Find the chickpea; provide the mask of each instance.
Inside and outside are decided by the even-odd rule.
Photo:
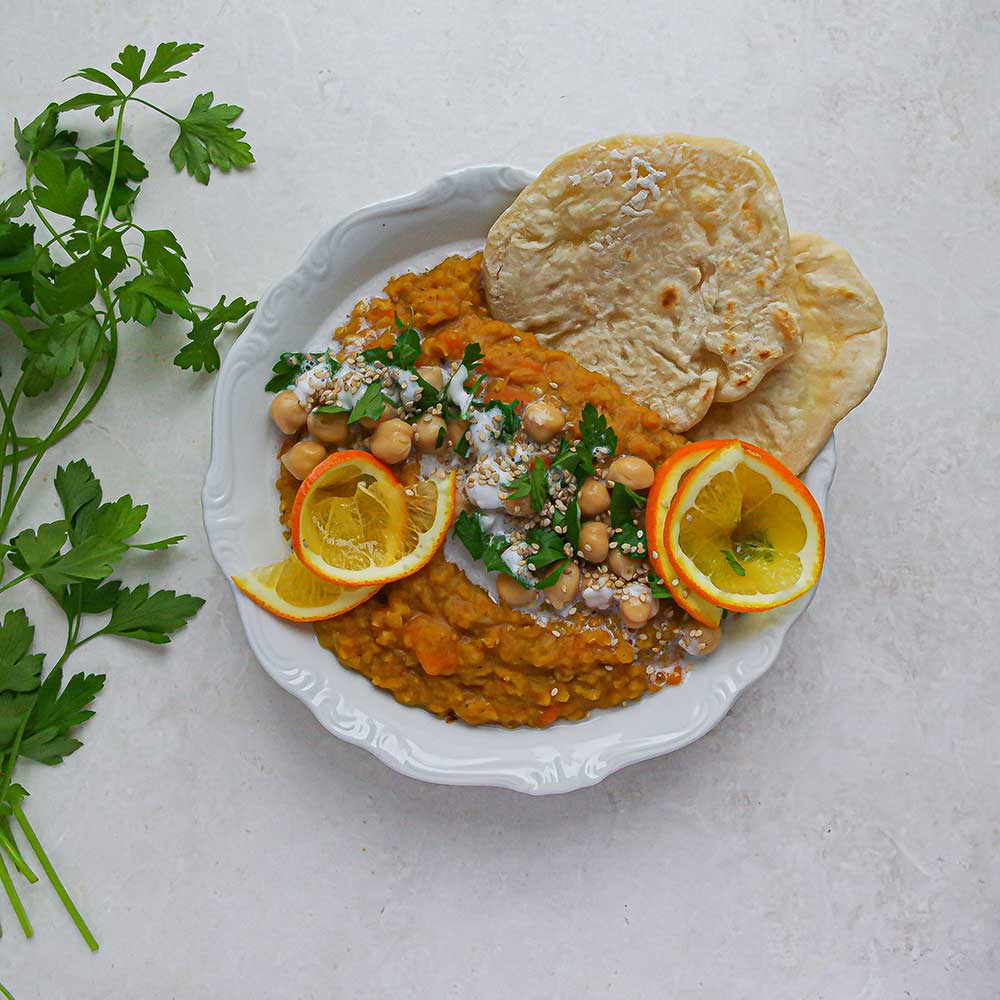
[[[447,424],[441,417],[427,413],[422,416],[416,423],[414,434],[414,442],[419,451],[429,453],[440,451],[447,441]]]
[[[290,474],[301,481],[322,461],[326,458],[327,452],[323,445],[312,441],[300,441],[287,450],[281,457],[281,461]]]
[[[601,563],[607,558],[609,550],[609,531],[608,526],[598,521],[588,521],[583,523],[580,532],[580,538],[579,551],[582,557],[592,563]]]
[[[348,442],[350,434],[348,423],[349,414],[345,412],[339,413],[325,413],[314,410],[308,414],[307,426],[309,433],[315,440],[325,444],[339,447],[344,445]]]
[[[607,472],[606,478],[615,483],[619,483],[633,490],[638,491],[648,489],[653,483],[655,476],[654,468],[643,459],[633,456],[622,456],[613,462]]]
[[[693,621],[678,630],[677,640],[682,649],[690,655],[707,655],[715,650],[721,640],[721,631],[717,628],[712,628]]]
[[[533,512],[530,505],[530,497],[522,497],[517,499],[507,498],[502,499],[502,504],[507,513],[517,517],[527,517],[531,516]]]
[[[456,419],[447,420],[447,426],[448,442],[454,449],[468,429],[470,423],[465,420]]]
[[[532,441],[543,444],[552,440],[563,428],[565,424],[565,417],[561,409],[553,402],[545,398],[541,398],[529,403],[523,411],[523,424],[527,435]]]
[[[305,426],[307,415],[294,392],[289,389],[276,394],[270,406],[269,412],[272,420],[281,432],[287,435],[297,434]]]
[[[441,390],[444,385],[444,377],[443,370],[436,364],[431,366],[418,366],[416,369],[418,375],[435,388]]]
[[[621,601],[619,607],[620,614],[624,624],[630,628],[638,628],[646,624],[658,612],[658,602],[650,594],[628,596]]]
[[[606,512],[610,507],[610,494],[605,484],[596,478],[590,477],[582,484],[577,497],[581,515],[591,518]]]
[[[522,606],[532,603],[535,598],[535,592],[523,586],[511,577],[505,574],[499,574],[497,581],[497,589],[499,600],[506,605],[514,607]]]
[[[363,418],[358,422],[363,429],[370,433],[374,431],[378,425],[392,419],[396,418],[398,414],[394,407],[385,406],[377,419],[369,418]]]
[[[410,455],[413,437],[413,428],[403,420],[393,418],[378,424],[371,438],[370,445],[370,450],[375,457],[388,464],[395,464],[405,461]]]
[[[550,605],[557,609],[561,609],[574,600],[579,593],[581,580],[581,571],[576,562],[570,561],[565,567],[556,583],[545,589],[544,594]]]
[[[618,577],[629,580],[635,577],[643,566],[643,560],[630,558],[619,549],[615,548],[610,551],[607,557],[607,564],[610,571]]]

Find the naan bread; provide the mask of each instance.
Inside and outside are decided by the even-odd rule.
[[[768,371],[796,350],[801,339],[786,221],[776,184],[764,161],[753,150],[731,141],[678,135],[641,136],[623,135],[581,147],[558,158],[527,186],[490,230],[484,254],[484,287],[493,316],[535,333],[544,344],[569,351],[582,365],[610,376],[635,399],[660,411],[672,431],[682,432],[702,419],[713,401],[737,401],[752,391]]]
[[[773,453],[798,475],[821,449],[837,422],[869,394],[881,370],[886,353],[887,329],[880,301],[846,250],[816,234],[793,234],[791,241],[798,281],[798,297],[804,341],[796,354],[766,377],[754,393],[740,402],[713,406],[704,420],[688,434],[694,439],[735,438],[751,442]]]

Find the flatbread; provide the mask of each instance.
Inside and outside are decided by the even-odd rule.
[[[483,280],[492,315],[534,333],[545,345],[565,350],[584,366],[610,376],[635,399],[658,410],[672,431],[681,432],[699,422],[713,401],[735,401],[749,394],[773,367],[795,351],[800,341],[794,275],[782,202],[773,177],[760,155],[734,141],[678,135],[619,136],[586,145],[559,157],[526,187],[490,230],[484,254]]]
[[[803,233],[790,237],[798,280],[798,298],[804,340],[798,352],[764,379],[756,391],[739,403],[713,405],[705,419],[688,434],[694,439],[735,438],[748,441],[772,452],[796,474],[801,473],[825,443],[837,422],[869,394],[881,370],[886,353],[887,331],[883,310],[874,290],[845,250],[817,234]]]

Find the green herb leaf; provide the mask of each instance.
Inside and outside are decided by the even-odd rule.
[[[311,412],[325,414],[336,414],[349,412],[347,408],[336,404],[326,404],[314,407]]]
[[[171,634],[184,626],[205,603],[202,598],[167,590],[157,591],[151,594],[149,584],[143,584],[133,589],[121,588],[108,625],[103,629],[104,634],[116,635],[156,644],[169,643]]]
[[[616,482],[611,489],[610,519],[612,527],[619,528],[632,523],[632,510],[644,507],[647,499],[623,484]]]
[[[7,612],[0,627],[0,748],[6,749],[14,739],[18,730],[32,709],[39,686],[43,655],[29,653],[34,637],[34,630],[22,609]]]
[[[581,523],[581,516],[578,501],[574,499],[568,503],[565,513],[556,509],[553,515],[553,527],[565,527],[566,531],[560,535],[563,540],[570,543],[575,551],[579,548],[579,543]]]
[[[737,559],[734,553],[729,550],[721,550],[727,562],[732,569],[738,576],[743,577],[746,575],[746,570]]]
[[[102,498],[102,489],[91,468],[85,460],[79,459],[57,468],[54,480],[55,488],[61,502],[67,521],[72,522],[81,509],[89,504],[99,505]]]
[[[491,401],[485,405],[485,411],[498,410],[502,413],[502,423],[499,430],[498,438],[502,443],[512,440],[517,433],[521,425],[521,416],[516,412],[516,408],[521,402],[516,400],[509,403],[497,401]]]
[[[184,169],[200,183],[208,184],[212,166],[227,172],[232,168],[242,169],[255,161],[250,146],[244,141],[245,131],[230,125],[244,112],[240,106],[214,103],[214,93],[206,92],[196,97],[187,116],[178,123],[181,132],[168,154],[177,172]]]
[[[506,498],[513,499],[529,498],[531,509],[537,513],[541,511],[548,497],[548,470],[541,458],[535,456],[531,461],[527,470],[505,485]]]
[[[572,560],[569,558],[565,558],[559,562],[542,578],[536,581],[533,587],[537,590],[543,590],[556,584],[560,578],[565,569]]]
[[[116,291],[120,316],[123,321],[134,320],[148,327],[156,317],[157,312],[168,314],[173,313],[190,320],[194,320],[195,316],[194,312],[182,291],[159,274],[151,273],[144,273],[120,285]]]
[[[588,402],[583,408],[579,424],[580,438],[580,445],[576,450],[580,457],[580,467],[587,476],[595,473],[594,454],[599,448],[609,457],[614,454],[617,447],[617,435],[609,425],[605,416],[599,413],[594,405]]]
[[[47,765],[58,764],[82,745],[79,740],[67,736],[70,731],[95,715],[88,707],[104,686],[105,675],[79,673],[70,678],[66,686],[62,687],[62,667],[56,667],[46,677],[39,691],[37,700],[27,723],[20,751],[21,755]]]
[[[36,331],[33,335],[35,341],[34,352],[26,355],[22,363],[24,378],[23,389],[26,396],[34,397],[52,388],[57,381],[70,375],[77,363],[86,364],[100,358],[109,347],[107,338],[91,307],[65,314],[48,327]]]
[[[140,85],[142,78],[142,69],[147,52],[130,43],[121,51],[116,62],[112,63],[111,69],[129,81],[136,87]]]
[[[407,327],[397,337],[392,347],[388,348],[374,347],[361,352],[361,357],[365,360],[371,362],[377,361],[387,366],[393,366],[403,369],[411,369],[416,363],[422,351],[422,345],[419,333],[411,327]]]
[[[218,302],[205,314],[196,319],[188,335],[189,341],[177,354],[174,359],[174,364],[180,368],[198,371],[214,372],[220,367],[221,361],[216,342],[227,324],[238,322],[250,313],[257,305],[257,301],[249,302],[240,297],[227,304],[223,295]]]
[[[181,43],[170,41],[159,44],[145,72],[139,81],[139,85],[144,85],[152,83],[162,83],[186,76],[184,72],[172,68],[188,60],[204,47],[198,43]]]
[[[381,383],[375,382],[368,385],[362,395],[355,404],[350,413],[348,423],[352,424],[366,418],[377,420],[386,408],[394,404],[382,391]]]
[[[76,166],[67,171],[64,160],[48,149],[36,153],[33,165],[33,173],[38,182],[34,188],[34,198],[42,208],[57,214],[73,218],[80,215],[84,204],[90,192],[90,187],[81,167]]]
[[[663,580],[657,574],[650,572],[646,578],[651,590],[652,596],[657,599],[670,599],[671,595]]]
[[[581,463],[581,457],[565,438],[561,438],[559,444],[559,449],[551,464],[550,468],[555,469],[563,469],[572,475],[576,475]]]
[[[29,196],[27,190],[21,190],[12,195],[0,202],[0,223],[7,223],[23,214],[29,202]]]
[[[466,345],[465,350],[464,348],[461,364],[465,366],[467,373],[471,375],[474,369],[483,361],[484,357],[480,344],[476,342]]]
[[[486,569],[492,572],[501,572],[513,578],[518,579],[503,560],[502,555],[510,546],[510,541],[504,536],[491,534],[483,529],[479,515],[463,511],[455,521],[454,532],[473,558],[483,563]]]

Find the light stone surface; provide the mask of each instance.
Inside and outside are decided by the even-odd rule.
[[[256,295],[287,270],[318,229],[359,205],[418,187],[457,165],[495,161],[535,167],[584,140],[629,129],[727,135],[758,147],[776,172],[792,227],[818,230],[848,248],[882,297],[891,330],[888,363],[874,394],[838,431],[842,458],[828,516],[829,560],[818,595],[773,668],[711,735],[681,752],[625,770],[594,789],[549,799],[421,785],[334,739],[259,670],[244,642],[231,596],[206,550],[198,494],[208,456],[211,379],[167,369],[179,341],[171,324],[129,331],[110,395],[58,457],[88,456],[111,493],[153,500],[153,528],[190,533],[182,549],[144,560],[155,581],[209,596],[201,617],[165,651],[110,641],[88,647],[74,665],[110,674],[83,749],[60,768],[23,768],[30,814],[103,946],[89,955],[48,890],[24,891],[38,935],[27,943],[1,901],[0,978],[19,1000],[218,998],[694,998],[983,1000],[1000,994],[1000,775],[997,490],[1000,485],[1000,406],[996,232],[1000,231],[1000,17],[993,3],[631,3],[623,20],[607,2],[241,3],[221,2],[33,4],[16,0],[3,11],[7,53],[0,69],[0,120],[29,119],[80,65],[108,66],[121,42],[204,41],[189,80],[159,88],[162,102],[177,110],[200,89],[242,104],[259,165],[204,189],[170,171],[166,123],[138,113],[129,136],[154,169],[138,218],[177,229],[204,301],[224,293]],[[0,191],[13,190],[19,168],[4,124]],[[57,621],[34,595],[29,605],[56,653]],[[48,481],[29,494],[32,522],[50,512]]]

